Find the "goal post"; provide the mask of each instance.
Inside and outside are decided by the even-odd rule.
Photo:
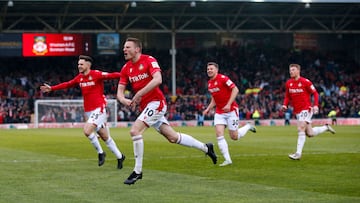
[[[83,99],[42,99],[40,100],[36,100],[34,106],[34,122],[35,128],[39,128],[39,125],[45,124],[56,123],[81,123],[86,122],[84,119]],[[107,104],[106,109],[108,117],[106,122],[111,126],[117,126],[117,114],[118,104],[116,99],[107,99]]]

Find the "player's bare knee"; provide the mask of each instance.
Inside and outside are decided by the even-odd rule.
[[[298,128],[298,132],[305,132],[305,127],[301,127],[303,126],[299,127]]]
[[[232,132],[229,134],[231,139],[234,140],[238,140],[238,133],[234,132]]]
[[[168,134],[160,133],[171,143],[178,143],[180,138],[180,133],[176,132],[174,133],[169,133],[171,134],[167,133]]]
[[[177,143],[177,139],[175,139],[171,137],[171,138],[166,139],[171,143]]]
[[[314,137],[315,135],[314,134],[310,134],[306,133],[306,136],[310,138]]]
[[[136,136],[140,134],[138,130],[132,129],[130,129],[130,135],[132,136]]]
[[[92,131],[88,129],[84,128],[83,132],[86,137],[89,137],[93,131]]]
[[[98,133],[100,137],[103,141],[107,141],[109,139],[109,135],[105,132],[100,130]]]

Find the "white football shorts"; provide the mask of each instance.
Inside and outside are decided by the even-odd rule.
[[[160,126],[164,123],[168,125],[169,125],[169,123],[167,119],[165,118],[165,114],[167,110],[167,105],[163,103],[162,105],[163,105],[162,109],[159,109],[159,107],[162,101],[153,101],[148,104],[138,117],[137,119],[138,119],[144,122],[147,126],[155,128],[159,133],[160,129]]]
[[[298,121],[304,121],[308,123],[311,123],[311,121],[313,113],[311,111],[307,110],[302,110],[300,113],[296,114],[296,117]]]
[[[214,125],[225,125],[227,126],[229,130],[234,130],[232,131],[238,130],[239,126],[239,117],[238,110],[233,110],[233,111],[225,113],[220,114],[216,113],[215,112],[214,121]]]
[[[89,112],[85,112],[86,117],[88,118],[87,123],[95,124],[96,126],[96,131],[100,130],[103,126],[104,128],[107,121],[107,115],[106,110],[104,107],[101,112],[101,108],[97,108],[94,110]]]

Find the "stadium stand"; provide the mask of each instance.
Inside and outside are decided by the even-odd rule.
[[[217,48],[201,49],[197,51],[186,49],[180,49],[178,53],[177,72],[177,95],[173,96],[169,90],[171,86],[171,81],[166,79],[162,86],[167,98],[169,106],[169,120],[191,120],[195,119],[197,112],[201,111],[209,102],[210,98],[206,88],[207,77],[204,65],[210,60],[216,60],[220,65],[220,71],[230,76],[238,86],[240,90],[237,100],[240,105],[240,119],[251,119],[252,112],[256,109],[260,109],[261,119],[271,119],[284,118],[284,113],[280,111],[284,92],[283,84],[288,77],[288,63],[297,62],[303,66],[303,76],[307,77],[313,81],[321,96],[320,103],[321,103],[320,114],[315,118],[326,118],[331,109],[336,109],[338,117],[359,117],[360,105],[360,66],[344,53],[323,53],[311,51],[284,50],[277,48],[256,48],[249,50],[245,50],[239,47],[219,47]],[[81,96],[79,87],[44,95],[39,91],[39,87],[44,81],[53,84],[70,79],[77,73],[75,57],[49,57],[45,58],[3,58],[0,62],[1,71],[0,80],[0,123],[31,123],[34,107],[34,99],[56,98],[63,99],[77,99]],[[96,58],[98,68],[107,71],[118,71],[125,61],[116,57],[102,56]],[[171,78],[170,60],[167,51],[161,50],[147,50],[152,55],[157,56],[162,67],[164,78]],[[118,121],[130,121],[134,119],[136,113],[120,105],[118,116]],[[110,81],[105,84],[105,92],[108,98],[116,98],[117,81]],[[205,119],[210,119],[212,115],[208,115]]]

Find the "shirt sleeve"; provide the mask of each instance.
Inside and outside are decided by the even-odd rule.
[[[148,58],[148,62],[150,66],[149,65],[150,69],[150,71],[149,69],[151,75],[153,75],[155,72],[160,71],[161,73],[161,69],[157,61],[154,57],[150,56]]]
[[[57,84],[58,85],[51,86],[51,90],[54,91],[58,90],[65,89],[76,86],[78,83],[78,79],[77,81],[78,76],[76,76],[76,77],[69,81]]]
[[[104,79],[119,79],[120,77],[120,72],[111,72],[113,73],[105,72],[101,72],[101,77]]]
[[[122,68],[119,74],[120,79],[119,80],[119,84],[124,85],[126,86],[128,83],[128,77],[126,73],[126,63]]]
[[[309,81],[309,90],[312,95],[313,93],[314,100],[313,106],[314,104],[314,106],[318,106],[319,99],[319,95],[316,89],[313,84]]]

